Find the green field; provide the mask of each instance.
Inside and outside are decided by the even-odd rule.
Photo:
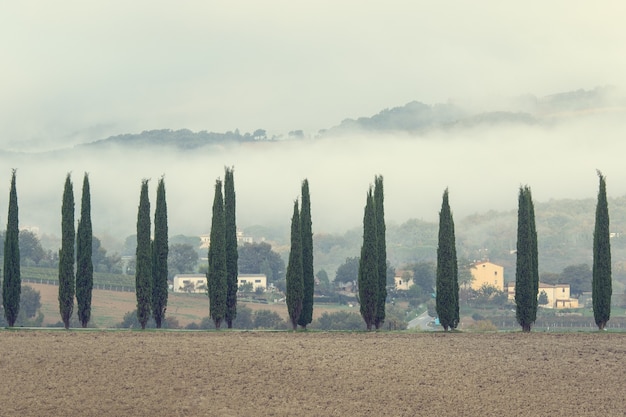
[[[134,276],[129,275],[94,272],[94,287],[101,289],[115,288],[119,289],[134,290],[135,286],[135,281]],[[21,277],[24,282],[29,282],[33,281],[39,283],[58,284],[58,269],[54,268],[26,267],[21,267]]]

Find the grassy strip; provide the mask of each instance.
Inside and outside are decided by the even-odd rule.
[[[119,274],[104,273],[100,272],[94,272],[94,285],[110,286],[133,287],[134,289],[135,283],[134,276]],[[23,267],[21,269],[21,277],[24,279],[28,279],[48,281],[58,282],[58,270],[55,268]]]

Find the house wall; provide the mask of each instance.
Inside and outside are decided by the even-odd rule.
[[[247,283],[253,283],[253,289],[255,292],[257,288],[262,288],[265,290],[267,287],[267,277],[263,274],[248,274],[244,275],[238,275],[238,286]]]
[[[173,279],[173,292],[205,293],[206,291],[207,280],[205,274],[178,274]],[[253,285],[253,291],[260,287],[267,290],[267,277],[263,274],[240,274],[238,277],[238,287],[243,283],[251,282]]]
[[[558,284],[554,285],[539,283],[538,295],[538,299],[543,290],[546,294],[548,299],[548,304],[540,307],[549,308],[579,308],[578,300],[574,298],[571,298],[570,291],[570,284]],[[509,283],[507,289],[509,300],[514,301],[515,293],[515,283]]]
[[[207,282],[205,274],[179,274],[173,277],[173,292],[203,293],[206,292],[206,286]]]
[[[394,278],[396,291],[397,290],[408,290],[413,283],[413,282],[412,278],[408,278],[404,276],[395,276]]]
[[[488,262],[481,262],[474,265],[474,267],[470,269],[473,279],[471,286],[472,289],[476,290],[480,289],[484,285],[489,285],[494,287],[501,291],[504,291],[504,267]]]

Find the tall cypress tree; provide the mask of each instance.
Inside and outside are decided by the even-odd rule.
[[[77,248],[76,291],[76,296],[78,308],[78,316],[83,328],[85,328],[90,320],[93,283],[93,265],[92,258],[93,240],[91,216],[90,203],[90,188],[88,174],[85,173],[83,182],[81,202],[81,216],[78,223],[76,243]]]
[[[218,179],[215,186],[215,193],[212,212],[212,223],[210,237],[210,244],[208,254],[208,260],[207,283],[210,306],[210,315],[215,325],[216,329],[220,329],[221,323],[226,316],[227,282],[226,250],[225,231],[225,222],[224,203],[222,193],[222,182]]]
[[[593,247],[592,294],[593,309],[595,322],[600,331],[605,329],[606,325],[610,318],[612,289],[610,235],[608,205],[606,193],[606,180],[600,171],[598,171],[599,183],[599,188],[595,218],[595,223]]]
[[[378,277],[378,295],[376,313],[374,324],[378,330],[384,322],[385,318],[385,307],[387,295],[387,291],[386,287],[387,281],[387,267],[386,244],[386,228],[384,216],[384,199],[383,176],[376,176],[374,188],[374,204],[376,223],[376,231],[377,237],[376,241],[377,247]]]
[[[302,182],[302,191],[301,189],[302,199],[300,217],[302,244],[303,286],[303,297],[302,310],[298,320],[298,324],[305,329],[308,324],[312,322],[314,298],[314,289],[315,283],[313,253],[313,239],[310,198],[308,178]]]
[[[236,318],[237,312],[238,271],[238,255],[237,238],[236,215],[236,204],[233,168],[226,168],[225,172],[224,189],[224,205],[225,227],[225,240],[226,260],[227,280],[226,313],[225,317],[228,328],[232,328],[233,322]]]
[[[168,228],[166,194],[163,176],[158,183],[156,201],[154,227],[154,239],[152,247],[152,314],[155,320],[157,328],[161,328],[164,319],[167,306],[168,296]]]
[[[374,200],[371,186],[367,195],[363,224],[364,225],[363,236],[363,241],[359,263],[358,278],[358,290],[361,315],[366,324],[367,330],[371,330],[372,326],[375,322],[378,302],[379,285],[378,274],[378,251],[376,225],[376,217]]]
[[[67,174],[65,182],[62,204],[62,237],[61,248],[59,254],[59,285],[58,298],[61,317],[66,329],[70,328],[69,327],[74,305],[75,287],[74,262],[75,252],[74,202],[73,187],[70,174]]]
[[[136,274],[135,272],[137,307],[137,317],[142,329],[145,329],[146,324],[150,317],[151,309],[152,283],[151,229],[150,212],[150,205],[148,193],[148,180],[144,179],[141,186],[140,199],[138,210],[137,223]]]
[[[524,332],[529,332],[533,323],[535,322],[538,305],[538,264],[537,237],[535,224],[534,207],[530,188],[527,186],[520,187],[518,201],[517,259],[516,264],[516,280],[515,289],[516,317]]]
[[[446,331],[457,327],[460,319],[459,314],[459,299],[458,268],[455,241],[455,234],[453,218],[449,203],[448,189],[446,188],[443,195],[442,207],[440,213],[437,257],[436,290],[436,310],[441,324]]]
[[[18,210],[18,204],[16,188],[16,170],[13,168],[10,188],[9,203],[7,221],[7,228],[5,236],[3,272],[3,288],[2,288],[4,312],[9,327],[13,327],[18,316],[20,304],[21,286],[20,260],[19,239]]]
[[[291,244],[286,276],[286,301],[289,315],[293,330],[297,329],[298,322],[303,306],[304,290],[303,273],[302,250],[302,239],[300,227],[300,217],[297,199],[294,203],[293,215],[291,222]]]

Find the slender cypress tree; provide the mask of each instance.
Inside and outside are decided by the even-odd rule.
[[[374,324],[378,330],[384,322],[385,318],[385,309],[387,294],[387,267],[386,244],[386,228],[384,216],[384,199],[383,176],[376,176],[374,188],[374,205],[376,221],[376,231],[377,237],[376,241],[377,247],[378,277],[378,295],[376,313]]]
[[[152,312],[157,328],[161,328],[164,319],[167,306],[168,296],[168,226],[166,196],[164,181],[162,176],[158,183],[156,201],[154,227],[154,240],[152,246]]]
[[[443,195],[442,206],[440,213],[437,256],[436,291],[436,310],[441,324],[445,330],[454,329],[458,326],[459,320],[459,299],[458,268],[455,241],[455,234],[453,218],[449,203],[448,189],[446,188]]]
[[[146,324],[150,317],[151,309],[152,283],[152,263],[151,248],[152,244],[151,239],[150,203],[148,193],[148,180],[144,179],[141,186],[140,199],[138,210],[137,225],[136,271],[135,275],[136,283],[137,313],[137,317],[142,329],[145,329]]]
[[[378,251],[376,227],[376,217],[374,199],[371,186],[367,195],[363,224],[364,226],[363,237],[363,241],[359,263],[358,278],[358,290],[361,315],[365,322],[367,330],[371,330],[376,318],[376,312],[378,301],[379,284],[378,275]]]
[[[593,309],[595,322],[599,330],[605,329],[606,325],[610,318],[612,289],[610,235],[608,205],[606,193],[606,180],[600,171],[598,171],[599,183],[599,188],[595,218],[595,224],[593,248],[592,295]]]
[[[303,273],[302,250],[302,239],[300,227],[300,217],[297,199],[294,203],[294,207],[291,225],[291,244],[286,276],[286,301],[289,315],[293,330],[297,329],[298,322],[303,306],[304,290]]]
[[[517,258],[516,265],[516,280],[515,289],[516,317],[524,332],[529,332],[534,321],[535,323],[538,304],[538,276],[537,239],[534,215],[534,208],[530,187],[520,187],[518,202]]]
[[[66,329],[69,329],[70,321],[72,314],[74,305],[75,287],[74,261],[75,257],[75,238],[74,215],[74,205],[73,186],[70,174],[67,174],[65,182],[62,204],[62,237],[61,248],[59,254],[59,285],[58,298],[61,317]]]
[[[76,281],[76,296],[78,308],[78,316],[83,328],[87,327],[91,316],[91,307],[93,283],[93,264],[92,260],[93,240],[90,203],[90,188],[88,174],[85,173],[83,182],[81,202],[81,215],[77,229],[76,248],[77,258]]]
[[[313,256],[313,239],[310,198],[308,178],[302,182],[301,196],[302,200],[300,215],[302,246],[303,290],[303,297],[302,310],[298,322],[301,327],[305,329],[308,324],[312,322],[314,298],[314,290],[315,282]]]
[[[532,266],[532,280],[534,297],[532,299],[534,302],[532,320],[533,324],[536,320],[537,312],[538,308],[539,286],[538,251],[538,246],[536,226],[535,218],[534,205],[532,198],[531,190],[528,186],[527,197],[528,202],[530,231],[532,258],[533,261]]]
[[[236,215],[236,204],[233,168],[226,168],[225,172],[224,189],[224,205],[225,227],[225,240],[226,258],[227,280],[226,313],[225,317],[228,328],[232,328],[233,322],[236,318],[237,314],[238,269],[238,255],[237,238]]]
[[[10,188],[9,203],[7,221],[7,228],[5,236],[3,272],[3,285],[2,289],[4,312],[9,327],[13,327],[18,316],[20,304],[21,286],[20,261],[19,238],[18,211],[18,204],[16,188],[16,170],[13,168]]]
[[[224,203],[222,193],[222,181],[218,179],[215,186],[215,193],[212,212],[212,223],[210,237],[210,245],[208,253],[208,260],[207,283],[210,306],[210,315],[215,325],[216,329],[220,329],[221,323],[226,316],[227,286],[226,243],[225,240],[225,222]]]

